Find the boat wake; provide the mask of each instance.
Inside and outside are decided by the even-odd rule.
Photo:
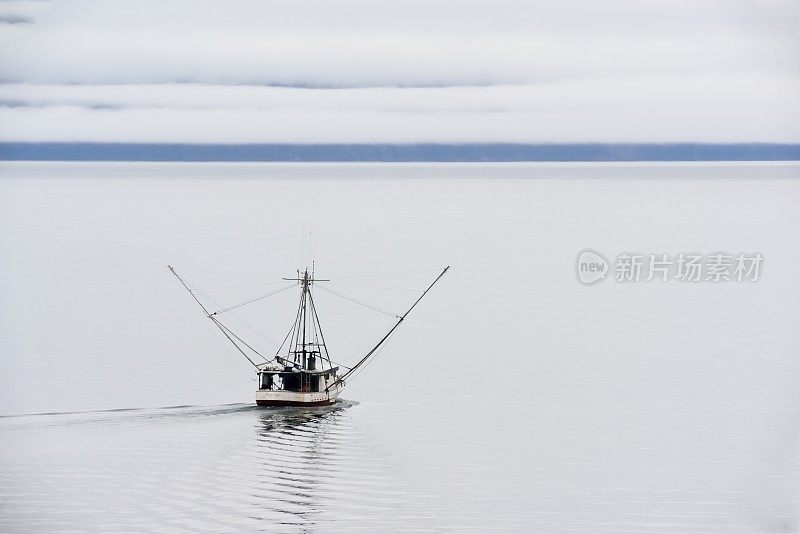
[[[0,468],[0,495],[17,495],[0,515],[0,531],[16,531],[33,524],[41,531],[198,531],[290,531],[331,530],[359,531],[365,518],[389,523],[420,514],[414,507],[402,505],[408,493],[384,444],[352,416],[355,401],[341,400],[328,406],[263,408],[247,404],[173,407],[11,417],[0,420]],[[52,486],[61,488],[57,505],[53,503]]]

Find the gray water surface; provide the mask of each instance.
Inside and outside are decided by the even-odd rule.
[[[794,528],[793,501],[796,489],[796,465],[780,465],[781,449],[775,447],[780,428],[757,420],[789,416],[753,409],[730,421],[721,407],[676,405],[661,410],[606,405],[583,410],[538,406],[488,406],[478,399],[458,403],[428,398],[426,402],[373,404],[342,401],[331,407],[308,409],[262,409],[247,405],[195,407],[13,417],[0,419],[0,495],[3,499],[0,526],[5,532],[128,531],[279,531],[391,531],[400,530],[596,532],[724,532],[790,531]]]
[[[795,164],[458,165],[344,164],[1,164],[0,169],[0,414],[0,475],[0,532],[309,532],[458,531],[636,533],[665,532],[797,532],[800,497],[800,332],[798,324],[800,245],[800,167]],[[347,386],[342,401],[331,407],[304,410],[255,408],[252,373],[165,268],[170,263],[186,269],[187,278],[220,305],[275,287],[252,277],[290,275],[313,255],[317,272],[339,281],[336,290],[400,312],[445,264],[453,267],[370,365]],[[618,283],[608,280],[587,288],[575,279],[575,255],[588,247],[613,257],[619,252],[762,252],[766,261],[758,283]],[[315,296],[333,358],[351,363],[393,320],[319,291]],[[273,351],[293,319],[297,296],[289,290],[234,318],[260,348]],[[192,268],[238,273],[230,281]],[[311,227],[314,245],[302,244]]]

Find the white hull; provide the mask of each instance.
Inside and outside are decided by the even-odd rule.
[[[327,391],[311,392],[301,392],[281,390],[256,390],[256,404],[262,406],[310,406],[330,404],[336,400],[343,388],[337,385]]]

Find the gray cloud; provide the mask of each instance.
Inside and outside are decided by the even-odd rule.
[[[800,31],[797,1],[710,0],[703,2],[665,1],[457,2],[329,2],[109,1],[68,0],[55,3],[17,2],[16,12],[33,18],[33,24],[1,26],[0,99],[15,105],[0,107],[0,140],[69,140],[254,142],[417,141],[800,141],[800,90]]]

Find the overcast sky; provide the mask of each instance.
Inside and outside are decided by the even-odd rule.
[[[452,1],[312,0],[274,1],[128,0],[0,1],[0,141],[271,142],[654,142],[671,141],[732,142],[800,142],[800,0],[651,0]]]

